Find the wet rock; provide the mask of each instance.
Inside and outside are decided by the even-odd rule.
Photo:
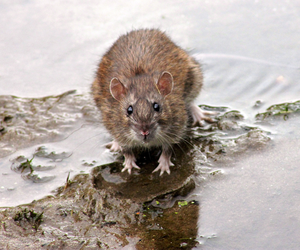
[[[165,174],[159,177],[159,173],[152,174],[152,172],[156,167],[158,157],[153,157],[153,155],[159,156],[154,152],[139,153],[138,163],[141,168],[139,171],[135,170],[130,176],[127,172],[121,172],[123,167],[121,162],[116,162],[98,167],[93,170],[94,178],[93,182],[97,189],[102,189],[111,190],[117,197],[129,199],[140,202],[145,202],[167,193],[171,193],[177,191],[187,185],[189,178],[194,172],[193,152],[190,145],[185,144],[174,147],[174,155],[178,157],[171,158],[174,165],[171,169],[171,175]]]

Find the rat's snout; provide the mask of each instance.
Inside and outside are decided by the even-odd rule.
[[[149,130],[142,130],[141,133],[143,136],[146,136],[150,134]]]
[[[145,142],[149,140],[149,134],[150,134],[149,130],[144,130],[146,131],[142,130],[141,133],[143,137],[143,141]]]
[[[149,139],[150,131],[147,129],[142,129],[141,132],[142,137],[143,135],[143,140],[144,142],[149,141],[150,137]]]
[[[142,142],[147,142],[152,140],[154,135],[153,130],[153,126],[152,126],[149,124],[140,124],[136,126],[135,127],[136,135],[139,139],[140,140],[144,141]]]
[[[139,128],[140,133],[144,138],[144,140],[148,138],[146,137],[150,135],[150,129],[151,129],[149,125],[146,124],[145,126],[145,124],[143,125]]]

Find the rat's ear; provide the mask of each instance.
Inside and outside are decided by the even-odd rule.
[[[157,83],[157,87],[161,95],[166,96],[172,92],[173,87],[174,83],[173,82],[173,78],[170,72],[164,71],[161,75]]]
[[[116,78],[112,78],[112,80],[110,82],[110,92],[113,97],[117,100],[120,101],[126,94],[126,90],[125,86],[121,83],[119,79],[115,77]]]

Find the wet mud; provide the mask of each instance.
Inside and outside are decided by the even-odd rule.
[[[160,151],[140,152],[137,160],[142,169],[133,171],[131,175],[121,172],[123,159],[121,155],[108,153],[114,157],[110,163],[100,164],[95,161],[74,163],[80,165],[89,165],[90,173],[78,174],[70,178],[70,171],[63,186],[58,187],[47,196],[28,204],[12,207],[2,208],[0,214],[1,225],[0,234],[0,248],[11,249],[22,247],[28,249],[115,249],[135,247],[137,249],[190,249],[197,245],[197,225],[201,208],[201,200],[194,200],[192,194],[196,186],[201,186],[203,179],[223,175],[216,162],[229,162],[246,151],[257,151],[266,147],[270,142],[269,132],[263,130],[258,127],[246,125],[242,114],[238,111],[223,107],[200,106],[201,108],[217,112],[214,123],[207,123],[200,127],[191,128],[188,138],[181,144],[174,147],[172,162],[175,162],[170,175],[165,174],[160,177],[159,173],[151,174],[156,166]],[[99,115],[91,100],[89,95],[77,95],[73,92],[68,92],[61,95],[35,99],[0,96],[2,104],[0,115],[1,119],[1,158],[21,149],[46,142],[63,140],[81,124],[93,124],[99,122]],[[58,168],[54,163],[61,162],[73,157],[74,152],[65,151],[53,152],[45,146],[38,146],[30,157],[20,155],[10,160],[9,170],[21,175],[27,185],[47,185],[52,182],[51,176],[44,179],[38,174],[42,172],[52,171]],[[39,159],[50,159],[53,165],[49,165]],[[80,145],[76,150],[81,151]]]

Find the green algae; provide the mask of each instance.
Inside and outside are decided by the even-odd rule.
[[[266,119],[270,119],[272,118],[279,117],[285,120],[287,120],[290,116],[300,112],[300,100],[295,102],[290,102],[278,104],[273,105],[268,108],[265,112],[259,113],[255,116],[258,121],[262,121]]]

